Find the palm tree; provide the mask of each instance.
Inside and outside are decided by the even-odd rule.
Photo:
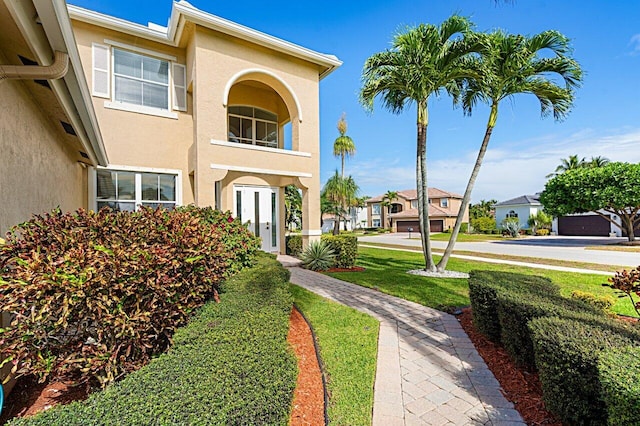
[[[461,79],[471,75],[460,60],[475,49],[459,36],[469,32],[472,24],[464,17],[453,15],[439,26],[424,24],[409,29],[405,32],[395,35],[390,49],[374,54],[366,60],[363,72],[363,83],[360,93],[360,100],[364,107],[372,112],[375,98],[379,96],[385,108],[396,114],[403,112],[408,106],[415,104],[417,108],[417,139],[416,176],[418,196],[418,205],[425,269],[431,271],[435,270],[431,249],[428,204],[427,181],[427,151],[428,101],[431,96],[440,94],[443,90],[451,94],[457,93]]]
[[[285,188],[285,221],[287,228],[291,231],[294,225],[300,227],[302,226],[301,219],[302,197],[298,188],[294,185],[287,185]]]
[[[336,170],[335,174],[329,178],[322,189],[321,196],[323,213],[329,213],[335,216],[333,235],[339,234],[339,225],[341,220],[347,213],[347,207],[351,205],[358,196],[359,188],[351,176],[343,179]]]
[[[392,202],[397,199],[398,195],[397,191],[393,191],[389,190],[384,194],[383,198],[382,205],[387,207],[387,220],[388,226],[390,229],[391,225],[390,218]]]
[[[605,166],[611,162],[608,158],[600,156],[595,156],[597,157],[591,157],[591,160],[587,163],[586,164],[587,166],[592,168],[601,167]]]
[[[573,91],[581,82],[582,72],[578,63],[570,57],[571,51],[568,38],[556,31],[545,31],[530,37],[519,35],[512,35],[499,31],[488,34],[474,34],[470,37],[479,39],[478,43],[483,46],[479,56],[472,61],[477,68],[477,77],[468,79],[460,98],[465,114],[469,115],[480,100],[491,107],[484,137],[472,172],[466,188],[456,222],[446,249],[436,269],[444,270],[454,247],[472,191],[498,117],[498,108],[500,101],[513,97],[518,94],[534,94],[540,103],[542,118],[552,114],[555,120],[562,120],[570,111],[574,98]],[[552,76],[564,81],[563,85],[557,85]]]
[[[351,137],[347,136],[346,133],[347,129],[346,114],[343,114],[338,122],[337,126],[340,136],[335,139],[333,147],[333,153],[335,157],[341,157],[341,177],[344,178],[345,158],[354,155],[356,151],[354,142]]]
[[[579,159],[578,155],[571,155],[566,159],[561,159],[561,163],[557,166],[554,172],[549,174],[544,177],[550,178],[558,175],[570,170],[581,168],[588,164],[585,158]]]

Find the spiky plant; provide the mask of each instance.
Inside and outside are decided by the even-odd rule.
[[[334,250],[329,245],[322,241],[312,241],[306,249],[302,252],[301,257],[303,267],[315,271],[320,271],[328,269],[334,265],[336,256]]]

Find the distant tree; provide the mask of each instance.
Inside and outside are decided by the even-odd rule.
[[[301,228],[302,226],[301,220],[302,198],[300,191],[295,185],[287,185],[285,188],[285,222],[288,229],[292,230],[294,226]]]
[[[597,157],[591,157],[591,159],[588,163],[588,167],[602,167],[610,163],[610,161],[608,158],[600,156],[595,156]]]
[[[533,214],[529,216],[528,220],[528,224],[532,231],[534,235],[538,229],[550,229],[552,224],[552,217],[547,214],[542,210],[539,210],[535,215]]]
[[[561,159],[561,163],[557,166],[554,172],[547,175],[546,174],[546,178],[550,178],[558,175],[570,170],[572,170],[584,167],[587,163],[585,158],[579,159],[578,155],[571,155],[566,159]]]
[[[348,214],[348,208],[358,196],[359,188],[351,176],[343,179],[336,170],[335,174],[325,183],[321,193],[321,207],[324,213],[329,213],[335,215],[334,228],[333,233],[335,235],[339,234],[340,221]]]
[[[540,104],[542,118],[551,114],[556,121],[564,119],[572,107],[574,96],[574,89],[581,83],[582,73],[580,66],[572,57],[568,38],[556,31],[546,31],[530,36],[507,34],[501,31],[495,31],[489,34],[475,33],[467,36],[481,46],[480,55],[469,60],[469,66],[475,70],[475,75],[468,79],[459,99],[465,113],[469,116],[479,101],[491,106],[484,136],[478,152],[476,161],[465,190],[458,215],[447,246],[437,266],[438,270],[444,270],[452,252],[470,200],[472,191],[498,117],[498,108],[501,101],[523,94],[533,94]]]
[[[384,194],[383,198],[383,202],[382,200],[381,205],[387,208],[387,216],[386,214],[387,223],[386,227],[390,228],[391,226],[391,221],[390,217],[392,204],[394,200],[397,200],[398,195],[397,191],[393,191],[389,190]]]
[[[640,164],[614,162],[601,167],[589,168],[583,167],[567,171],[556,176],[548,181],[540,197],[540,201],[544,206],[547,213],[557,217],[577,213],[593,212],[619,227],[617,223],[611,216],[618,216],[622,224],[621,228],[626,232],[629,241],[635,241],[634,230],[640,229]],[[601,210],[609,214],[602,213]]]
[[[356,151],[355,144],[351,137],[346,135],[347,127],[346,114],[343,114],[338,122],[337,127],[339,134],[338,138],[335,139],[333,149],[334,156],[341,158],[341,172],[340,176],[344,179],[345,159],[355,154]]]
[[[411,105],[415,105],[417,114],[416,171],[416,180],[418,196],[418,206],[425,270],[436,271],[431,249],[427,185],[427,152],[428,100],[444,91],[453,95],[459,88],[459,83],[461,79],[470,75],[462,59],[473,52],[475,46],[469,44],[466,39],[458,37],[470,31],[471,25],[469,20],[461,16],[453,15],[439,25],[422,24],[395,35],[390,49],[375,54],[367,59],[364,66],[360,95],[361,103],[372,112],[375,98],[380,97],[385,108],[396,114],[400,114]]]
[[[469,211],[470,219],[476,219],[482,217],[495,217],[495,211],[493,207],[497,202],[498,200],[492,199],[487,201],[483,200],[475,204],[471,204],[469,207]]]

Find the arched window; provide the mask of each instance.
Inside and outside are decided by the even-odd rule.
[[[513,210],[512,210],[505,216],[508,218],[517,218],[518,216],[518,214]]]
[[[228,141],[267,147],[278,148],[278,124],[277,115],[268,111],[253,107],[247,106],[228,106]]]

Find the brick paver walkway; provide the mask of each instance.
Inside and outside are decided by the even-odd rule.
[[[377,370],[375,384],[373,426],[418,425],[525,425],[521,417],[510,402],[502,395],[499,384],[480,356],[454,316],[421,305],[296,267],[290,267],[292,282],[324,297],[352,307],[373,316],[380,321]]]

